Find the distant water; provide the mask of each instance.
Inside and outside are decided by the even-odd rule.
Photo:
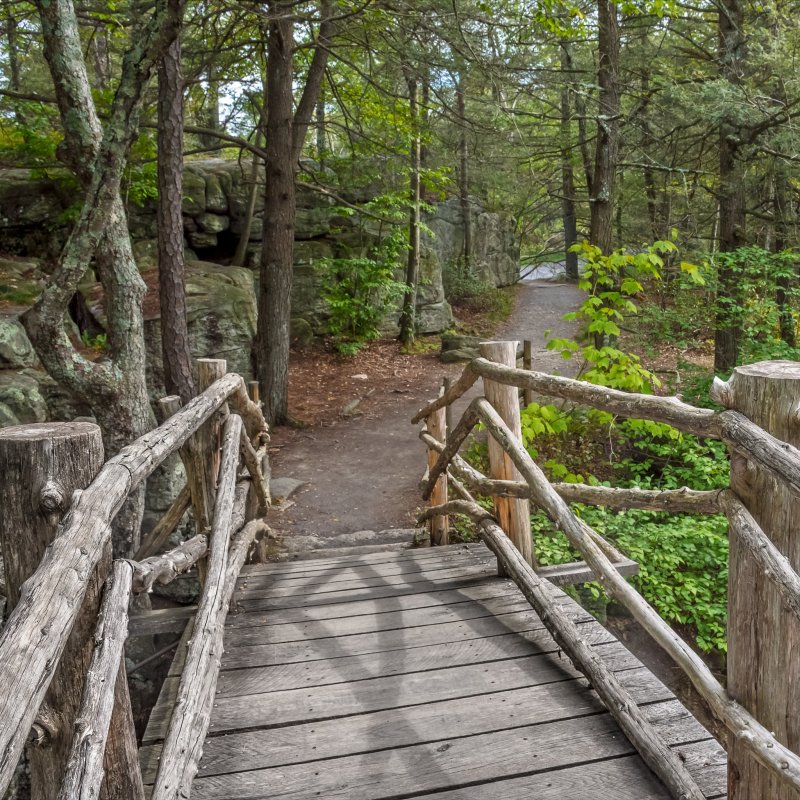
[[[566,269],[564,261],[554,261],[552,262],[543,262],[534,266],[527,266],[522,268],[521,273],[521,281],[562,281],[566,280]],[[582,267],[579,261],[579,269]]]

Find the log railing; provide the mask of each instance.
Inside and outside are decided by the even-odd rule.
[[[66,800],[98,797],[143,800],[144,796],[123,657],[130,598],[205,562],[201,577],[201,593],[174,711],[151,797],[163,799],[188,796],[208,726],[219,666],[222,632],[236,580],[255,539],[266,532],[266,526],[258,517],[269,503],[266,445],[270,436],[262,412],[240,375],[225,374],[225,361],[198,361],[198,383],[204,390],[182,409],[176,397],[161,401],[163,424],[122,450],[91,476],[68,480],[56,462],[63,449],[63,465],[89,460],[86,441],[101,449],[99,429],[85,422],[11,428],[0,430],[0,461],[8,465],[3,484],[20,518],[34,519],[26,534],[45,538],[39,564],[24,564],[26,542],[19,539],[11,512],[0,515],[0,539],[15,595],[8,598],[13,609],[0,636],[0,797],[5,793],[27,742],[35,740],[52,750],[30,761],[36,796]],[[129,560],[110,558],[110,532],[115,516],[129,495],[173,453],[181,453],[188,483]],[[197,534],[169,552],[158,555],[191,507]],[[65,675],[72,681],[72,708],[51,708],[51,694],[63,698]],[[57,512],[67,510],[59,524]]]
[[[477,358],[467,365],[461,377],[414,418],[414,422],[430,419],[468,392],[482,378],[486,397],[474,397],[444,442],[425,427],[420,434],[429,451],[429,467],[422,485],[425,500],[444,476],[460,499],[429,507],[421,516],[422,521],[457,513],[473,518],[486,545],[497,555],[499,572],[514,579],[565,652],[587,676],[644,759],[677,798],[703,798],[684,766],[668,755],[652,728],[643,721],[633,702],[559,612],[546,577],[550,568],[538,569],[534,560],[512,545],[516,533],[507,529],[498,500],[522,497],[547,514],[585,561],[571,566],[576,582],[586,580],[586,565],[610,595],[622,604],[690,679],[729,758],[729,792],[739,800],[800,799],[800,701],[796,689],[800,676],[796,647],[800,638],[800,548],[795,531],[800,514],[800,365],[793,362],[769,362],[738,368],[727,385],[716,381],[712,394],[728,409],[721,412],[695,408],[675,398],[627,393],[514,367],[517,343],[493,343],[481,353],[502,354],[502,344],[515,358]],[[657,491],[550,483],[519,440],[519,407],[499,407],[488,399],[497,397],[497,384],[604,410],[620,416],[664,422],[691,434],[724,440],[731,452],[731,488],[711,492],[690,490]],[[572,502],[693,514],[720,513],[727,517],[730,530],[729,649],[727,690],[719,683],[703,661],[626,580],[614,548],[571,511]],[[518,474],[510,480],[507,468],[485,477],[458,454],[460,447],[479,422],[488,430],[491,445],[502,450]],[[474,494],[494,498],[494,516],[476,502]]]

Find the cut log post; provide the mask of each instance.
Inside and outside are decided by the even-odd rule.
[[[730,694],[784,744],[800,754],[800,659],[800,620],[784,601],[774,578],[753,557],[744,535],[735,519],[729,516],[731,523],[729,567],[728,688]],[[782,441],[800,447],[800,366],[795,362],[763,362],[737,368],[727,386],[729,405]],[[800,572],[800,538],[796,533],[800,517],[800,498],[754,459],[743,452],[732,450],[731,487],[776,549],[785,556],[795,572]],[[780,779],[762,766],[737,740],[729,750],[729,794],[737,800],[800,799],[800,792],[787,789]]]
[[[0,505],[0,543],[4,557],[9,609],[17,604],[23,584],[38,568],[47,547],[56,536],[59,521],[68,508],[74,492],[84,488],[93,480],[103,464],[104,451],[99,427],[90,423],[73,422],[9,427],[0,431],[0,471],[3,501]],[[45,697],[49,720],[43,727],[50,734],[41,746],[29,748],[33,800],[50,800],[57,796],[69,755],[72,738],[72,729],[81,701],[84,679],[92,654],[92,640],[104,582],[111,569],[111,546],[107,545],[96,567],[91,571],[82,607],[77,616]],[[136,796],[126,792],[126,780],[122,779],[117,797],[127,798]],[[125,756],[114,753],[118,742],[109,742],[110,756],[125,762]],[[18,688],[0,683],[0,694],[18,692]],[[3,765],[3,776],[13,769],[16,758]],[[16,675],[21,681],[25,673]],[[5,789],[0,784],[0,796]]]
[[[498,522],[520,552],[527,563],[534,564],[531,535],[530,516],[530,505],[528,499],[496,497],[494,501]],[[515,387],[501,384],[484,377],[484,394],[517,439],[521,441],[521,423],[518,393]],[[495,439],[490,436],[489,445],[490,477],[501,480],[521,480],[521,475],[509,457]],[[481,342],[480,355],[489,361],[512,368],[516,366],[517,343],[513,341]]]
[[[90,486],[79,495],[74,493],[69,511],[36,571],[23,585],[17,603],[0,634],[0,796],[8,787],[26,741],[83,607],[95,568],[107,552],[110,544],[110,522],[122,506],[130,491],[147,479],[164,459],[179,448],[214,412],[224,400],[245,389],[241,377],[231,374],[190,403],[173,418],[122,449],[118,455],[107,461]],[[124,797],[125,775],[131,774],[136,764],[125,765],[126,751],[110,770],[107,761],[106,774],[118,797]],[[89,458],[84,447],[80,457],[72,456],[75,463]],[[5,469],[2,476],[8,486],[10,480]],[[54,463],[53,452],[44,461]],[[124,680],[116,684],[128,690]],[[29,523],[36,517],[32,510]]]
[[[212,508],[215,502],[220,461],[220,446],[221,424],[229,413],[227,404],[223,404],[215,415],[199,430],[194,438],[194,470],[200,473],[204,488],[205,495],[208,499],[208,508]],[[227,362],[223,359],[214,359],[202,358],[196,360],[196,382],[199,392],[203,392],[227,373]],[[202,587],[206,578],[207,567],[206,558],[202,558],[197,564],[198,577]]]
[[[436,516],[430,519],[430,529],[431,545],[436,546],[449,544],[449,522],[447,516]],[[443,408],[435,411],[427,417],[427,428],[431,436],[442,442],[446,442],[446,412]],[[432,506],[444,505],[447,501],[447,476],[445,472],[437,481],[433,489],[430,501]],[[436,450],[429,448],[427,454],[428,468],[434,466],[438,460],[439,454]]]
[[[532,344],[531,340],[524,340],[523,345],[523,369],[527,371],[531,371],[533,367],[532,362]],[[523,401],[526,408],[529,405],[533,402],[533,390],[529,387],[525,387],[523,390]]]
[[[130,596],[132,568],[129,562],[117,561],[114,566],[113,577],[107,584],[95,635],[95,646],[86,680],[84,693],[75,725],[71,751],[65,775],[59,795],[59,800],[94,800],[104,777],[104,754],[116,732],[111,723],[116,697],[116,683],[126,681],[123,656],[128,624],[128,604]],[[128,796],[144,800],[144,792],[139,769],[134,769],[130,777],[137,794]],[[136,740],[132,736],[133,757],[137,757]],[[110,794],[114,797],[120,797],[115,788]]]

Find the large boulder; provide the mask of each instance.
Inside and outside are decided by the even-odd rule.
[[[14,312],[6,312],[0,311],[0,369],[12,369],[30,367],[36,363],[36,355],[24,329],[18,318],[18,314]]]
[[[48,409],[37,380],[32,376],[23,374],[14,370],[0,370],[0,427],[13,425],[44,422],[48,420]]]
[[[469,206],[472,237],[471,271],[478,281],[499,287],[511,285],[519,278],[519,248],[514,235],[514,220],[501,214],[488,211],[478,199],[470,198]],[[440,273],[459,260],[463,252],[464,240],[463,212],[459,198],[451,198],[438,206],[426,216],[425,222],[432,234],[422,236],[423,258],[435,263]]]
[[[200,261],[188,261],[186,270],[187,315],[192,358],[226,358],[229,371],[251,376],[251,350],[256,328],[256,297],[252,272],[246,268],[227,267]],[[145,305],[145,332],[147,352],[148,384],[155,395],[163,394],[163,366],[161,344],[160,312],[157,299],[157,276],[153,273],[146,273],[149,290]]]

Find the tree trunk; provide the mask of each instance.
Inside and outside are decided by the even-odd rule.
[[[157,214],[160,320],[165,387],[167,394],[180,396],[184,403],[188,403],[194,395],[194,390],[186,311],[185,271],[182,212],[183,130],[183,85],[180,67],[181,47],[177,37],[162,57],[158,77],[158,161],[157,165],[158,197]]]
[[[594,173],[592,183],[590,226],[590,241],[606,255],[613,251],[614,192],[619,142],[619,126],[620,104],[618,79],[619,61],[619,30],[616,4],[610,0],[598,0],[598,76],[599,96]]]
[[[456,89],[456,97],[459,131],[459,194],[463,232],[462,262],[463,270],[469,272],[472,255],[472,231],[469,196],[469,150],[466,112],[465,103],[465,79],[463,73],[460,73]]]
[[[719,182],[719,253],[733,252],[745,245],[746,215],[743,162],[737,156],[742,133],[741,126],[734,117],[724,117],[720,125],[719,138],[720,169]],[[740,304],[739,277],[731,266],[723,261],[718,273],[716,308],[714,370],[718,373],[727,372],[736,365],[742,324]],[[721,77],[732,86],[740,84],[745,58],[744,16],[741,0],[723,0],[719,8],[719,56]]]
[[[419,126],[418,87],[416,78],[408,72],[406,76],[409,96],[409,109],[412,135],[410,153],[409,197],[410,203],[409,230],[409,244],[406,274],[406,287],[400,321],[399,339],[405,346],[412,345],[415,337],[417,288],[419,276],[420,252],[420,166],[421,146]]]
[[[231,262],[233,266],[241,266],[245,265],[255,211],[258,198],[259,178],[260,165],[261,161],[260,157],[254,153],[252,157],[249,181],[248,202],[240,236],[234,256]],[[255,147],[261,147],[262,141],[260,122],[255,134]]]
[[[572,133],[570,91],[567,75],[572,69],[572,60],[567,44],[562,42],[560,50],[562,77],[562,83],[560,103],[561,119],[560,127],[561,145],[562,199],[562,218],[564,230],[565,266],[567,278],[571,280],[577,280],[579,276],[577,253],[571,251],[571,247],[577,242],[577,226],[575,202],[575,185],[572,155]]]
[[[315,114],[316,144],[317,158],[320,167],[323,167],[327,152],[327,148],[325,122],[325,99],[324,94],[321,90],[316,106]]]
[[[773,249],[776,254],[784,251],[789,245],[788,233],[791,211],[787,194],[788,180],[784,166],[776,160],[774,180],[774,201],[773,205],[774,233]],[[784,272],[777,278],[776,299],[776,304],[779,310],[779,323],[781,339],[793,348],[796,344],[795,322],[788,296],[792,282],[791,277]]]
[[[130,146],[136,132],[143,91],[159,58],[176,37],[179,25],[175,5],[158,6],[151,16],[138,20],[132,34],[134,43],[123,59],[119,88],[102,129],[93,99],[74,8],[69,0],[38,3],[45,54],[51,73],[67,144],[60,152],[86,189],[86,200],[73,230],[37,303],[21,318],[30,339],[49,374],[84,400],[92,409],[102,429],[106,451],[110,456],[154,425],[146,387],[144,333],[142,308],[145,286],[134,260],[120,186]],[[90,361],[73,346],[63,324],[65,311],[92,259],[105,293],[108,338],[107,359]],[[125,556],[137,548],[143,494],[137,491],[117,518],[114,531],[115,554]]]
[[[266,174],[264,230],[260,271],[259,314],[256,348],[257,371],[264,395],[264,414],[270,424],[281,424],[288,419],[288,378],[295,213],[295,178],[305,138],[319,94],[334,30],[332,18],[333,4],[332,0],[320,0],[321,24],[301,99],[293,116],[293,15],[296,4],[293,0],[269,0],[266,130]]]
[[[295,217],[295,170],[292,158],[293,69],[292,64],[293,42],[292,1],[288,0],[272,0],[269,4],[266,124],[266,180],[259,303],[258,358],[259,378],[264,395],[265,416],[270,425],[286,422],[288,411],[288,371],[290,332],[290,315]]]

